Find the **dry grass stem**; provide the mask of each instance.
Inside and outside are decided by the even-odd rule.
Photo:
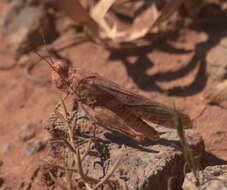
[[[91,138],[88,143],[85,151],[83,155],[82,156],[81,161],[83,161],[86,157],[88,154],[91,147],[92,142]]]
[[[69,189],[68,189],[65,185],[61,183],[53,176],[51,172],[49,172],[49,175],[52,180],[53,181],[54,181],[56,185],[57,185],[64,190],[71,190]]]
[[[104,178],[97,184],[95,186],[93,189],[94,190],[98,189],[99,187],[103,185],[107,180],[108,182],[108,180],[112,175],[114,172],[118,167],[122,159],[125,154],[124,151],[125,151],[125,147],[123,145],[122,149],[122,153],[118,159],[115,163],[112,168]]]
[[[182,123],[182,122],[177,114],[175,114],[174,112],[173,117],[175,121],[178,134],[180,138],[181,146],[182,144],[183,153],[185,160],[187,163],[187,164],[191,170],[196,180],[196,186],[200,187],[200,182],[198,174],[198,167],[196,166],[195,159],[190,148],[185,136],[184,129]],[[184,169],[184,171],[186,167],[185,165]]]
[[[99,25],[106,33],[110,32],[111,29],[110,28],[104,19],[104,17],[110,8],[116,0],[100,0],[91,11],[90,16],[91,14],[91,16]]]
[[[78,172],[76,171],[78,170],[70,168],[66,167],[51,163],[50,161],[43,159],[39,159],[42,161],[46,163],[51,166],[56,167],[62,170],[66,170],[74,172]]]
[[[83,170],[82,165],[80,153],[79,149],[77,149],[77,153],[76,155],[77,163],[76,161],[77,165],[77,169],[80,175],[81,179],[85,182],[89,181],[90,182],[96,182],[96,184],[99,180],[96,179],[88,176],[86,175],[85,174]]]
[[[85,183],[85,185],[87,189],[88,190],[94,190],[88,185],[90,184]]]

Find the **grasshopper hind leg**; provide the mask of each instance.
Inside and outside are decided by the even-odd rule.
[[[127,118],[126,118],[124,114],[121,113],[119,114],[111,110],[101,106],[97,106],[93,108],[91,108],[87,106],[83,106],[87,114],[94,120],[98,123],[105,128],[112,131],[113,130],[120,132],[130,137],[136,141],[140,143],[144,141],[146,137],[151,140],[158,140],[159,138],[156,131],[152,128],[151,128],[144,122],[138,118],[137,118],[135,123],[135,119],[134,115],[130,122]],[[144,130],[145,126],[146,124],[146,129]]]

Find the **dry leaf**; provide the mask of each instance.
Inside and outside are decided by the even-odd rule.
[[[117,42],[129,42],[143,37],[144,36],[152,29],[159,26],[162,23],[166,21],[176,12],[179,7],[183,2],[183,0],[173,0],[168,3],[165,6],[161,11],[161,12],[158,17],[158,11],[155,5],[156,4],[153,4],[140,16],[135,20],[131,28],[127,31],[119,32],[117,36],[114,38],[119,38]]]
[[[139,39],[143,37],[152,30],[153,30],[157,27],[162,23],[169,19],[172,14],[175,13],[178,8],[183,2],[183,0],[173,0],[167,3],[165,7],[161,10],[160,14],[155,5],[155,3],[153,3],[139,16],[135,19],[130,29],[122,31],[118,31],[118,27],[117,23],[113,23],[110,27],[105,18],[108,12],[111,7],[117,0],[100,0],[91,11],[90,16],[77,0],[67,0],[63,1],[61,0],[57,0],[60,7],[65,10],[67,14],[75,20],[75,22],[80,23],[86,25],[91,33],[91,35],[97,38],[100,37],[103,39],[111,39],[111,40],[119,43],[124,42],[130,42]],[[102,29],[101,31],[98,29]]]
[[[95,6],[92,10],[90,14],[93,19],[97,22],[100,20],[102,20],[108,11],[116,0],[100,0]]]
[[[111,28],[110,27],[107,23],[104,18],[108,11],[116,0],[100,0],[95,6],[92,10],[90,14],[93,19],[97,22],[101,29],[102,28],[104,30],[104,34],[101,36],[105,37],[106,36],[107,38],[114,39],[116,35],[116,31],[117,29],[116,25]]]

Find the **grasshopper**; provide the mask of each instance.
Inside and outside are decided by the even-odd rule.
[[[52,75],[51,73],[53,83],[55,83],[56,87],[66,93],[75,96],[75,101],[81,103],[82,107],[91,119],[105,127],[117,130],[129,136],[135,140],[140,142],[147,138],[155,141],[159,140],[159,133],[145,122],[147,121],[169,128],[175,128],[175,123],[173,118],[173,114],[177,114],[185,128],[192,128],[192,123],[189,116],[177,110],[157,102],[126,89],[114,82],[97,74],[84,69],[70,67],[62,61],[52,61],[51,67],[53,68]]]

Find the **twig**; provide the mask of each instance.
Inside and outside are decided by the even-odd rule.
[[[89,141],[86,149],[85,152],[82,157],[81,160],[82,161],[85,159],[89,152],[92,142],[91,138]]]
[[[74,185],[73,181],[74,181],[72,178],[73,174],[72,170],[69,170],[65,169],[65,171],[69,185],[69,189],[72,190],[70,189],[74,189]],[[68,159],[67,162],[65,159],[64,162],[65,160],[65,164],[68,168],[69,166],[69,161],[73,161]],[[70,167],[72,167],[72,162],[70,162]]]
[[[69,190],[65,185],[61,183],[53,176],[51,172],[48,172],[51,179],[60,187],[64,190]]]
[[[117,179],[118,183],[122,185],[123,189],[124,190],[129,190],[127,183],[119,177],[117,177]]]
[[[77,172],[77,170],[75,169],[65,167],[55,164],[52,163],[47,160],[43,159],[39,159],[42,161],[46,163],[51,166],[56,167],[62,170],[66,170],[74,172]]]
[[[54,110],[56,111],[61,105],[63,100],[64,102],[65,100],[69,95],[69,93],[66,93],[63,97],[57,104]]]
[[[88,190],[93,190],[86,182],[85,185]]]
[[[98,189],[98,188],[104,184],[111,176],[117,168],[119,165],[123,157],[124,153],[122,153],[118,160],[117,160],[112,168],[106,176],[97,184],[95,186],[93,189],[94,190]],[[122,149],[124,150],[124,145]]]
[[[96,179],[88,176],[84,174],[84,172],[82,166],[81,158],[79,149],[77,147],[77,152],[76,156],[77,160],[77,169],[80,175],[80,176],[84,182],[90,181],[94,182],[98,182],[100,181]]]
[[[62,138],[63,139],[52,140],[48,143],[60,143],[58,142],[63,143],[72,151],[72,152],[76,154],[76,151],[72,145],[66,140]]]

